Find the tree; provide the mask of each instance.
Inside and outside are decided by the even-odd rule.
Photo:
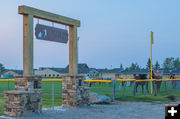
[[[122,64],[120,64],[120,69],[124,70],[122,69],[124,69]]]
[[[160,64],[158,62],[157,60],[154,66],[154,67],[156,70],[160,69]]]
[[[168,59],[167,57],[163,63],[163,68],[166,69],[170,69],[174,68],[174,58],[173,57],[169,57]]]
[[[140,69],[140,66],[136,63],[132,63],[131,66],[126,68],[126,70],[130,70],[128,71],[132,70],[136,70]]]
[[[173,67],[177,70],[179,70],[180,68],[180,62],[179,58],[175,58],[177,59],[174,59],[173,63]]]
[[[0,77],[6,70],[4,66],[2,66],[4,65],[0,63]]]
[[[150,70],[151,68],[151,59],[149,58],[146,65],[146,69]]]

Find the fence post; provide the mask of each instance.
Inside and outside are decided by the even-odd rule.
[[[54,81],[52,81],[52,109],[54,109]]]
[[[136,81],[134,81],[133,84],[134,84],[133,91],[133,96],[135,96],[136,90]]]
[[[165,84],[165,91],[167,91],[166,86],[166,81],[164,82]]]
[[[113,84],[112,89],[112,101],[115,101],[115,82],[117,81],[113,80],[112,81],[112,86]]]
[[[154,84],[153,88],[154,94],[154,96],[157,96],[157,81],[154,81],[153,85]]]
[[[8,81],[8,92],[10,90],[9,87],[9,78]]]
[[[147,85],[148,87],[148,82],[146,80],[145,83],[145,94],[146,96],[148,92],[148,88]]]

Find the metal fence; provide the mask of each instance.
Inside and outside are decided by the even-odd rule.
[[[171,92],[171,91],[180,90],[180,79],[151,79],[153,80],[148,79],[144,80],[128,79],[116,79],[116,81],[113,77],[111,80],[85,80],[84,86],[89,87],[91,92],[95,92],[101,94],[111,97],[112,101],[124,97],[138,96],[155,95],[153,96],[158,95],[162,93]],[[54,106],[60,106],[62,102],[62,79],[50,78],[52,79],[42,79],[42,99],[43,107],[50,107],[54,108]],[[3,92],[3,91],[12,90],[14,90],[14,79],[0,79],[0,91],[1,97]],[[152,95],[151,92],[151,80],[152,82]]]
[[[155,96],[169,92],[180,90],[180,79],[146,79],[142,80],[130,79],[118,79],[114,80],[110,80],[102,82],[98,82],[98,80],[92,81],[84,81],[87,82],[94,82],[90,85],[89,86],[92,92],[98,92],[98,93],[106,95],[112,98],[112,100],[129,97],[136,96],[146,96],[150,95]],[[151,92],[151,88],[152,87],[152,94]],[[152,82],[152,86],[151,86],[151,82]]]
[[[42,79],[42,104],[44,108],[50,107],[54,108],[54,106],[60,106],[62,102],[62,79],[54,79],[50,78],[52,79]],[[12,79],[0,79],[0,96],[2,100],[3,96],[3,92],[6,91],[10,90],[14,90],[14,81],[16,80]],[[0,103],[0,106],[1,107],[4,107],[2,106],[1,105]]]

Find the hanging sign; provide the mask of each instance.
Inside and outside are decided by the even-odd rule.
[[[40,24],[37,24],[35,28],[35,35],[37,39],[51,41],[63,43],[67,43],[68,41],[68,31],[63,29],[52,27]]]

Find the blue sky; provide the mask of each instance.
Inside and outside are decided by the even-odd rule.
[[[136,62],[142,67],[146,65],[147,60],[150,55],[150,31],[152,30],[154,33],[153,58],[154,63],[157,59],[161,64],[166,57],[180,57],[179,49],[180,39],[180,13],[179,15],[180,7],[180,0],[85,0],[13,0],[4,0],[0,2],[0,9],[1,13],[0,18],[1,22],[0,33],[0,62],[4,64],[8,68],[13,68],[22,69],[22,35],[22,16],[18,14],[18,5],[26,5],[51,12],[65,16],[66,16],[81,20],[81,26],[78,30],[78,36],[80,37],[79,44],[79,63],[87,63],[90,67],[105,68],[111,68],[118,67],[121,63],[128,67],[132,62]],[[68,44],[64,44],[42,41],[34,39],[34,67],[36,68],[44,66],[55,67],[65,67],[68,63]],[[43,24],[52,25],[52,23],[39,20]],[[55,24],[56,27],[65,28],[64,26]],[[34,26],[37,22],[37,19],[34,19]]]

